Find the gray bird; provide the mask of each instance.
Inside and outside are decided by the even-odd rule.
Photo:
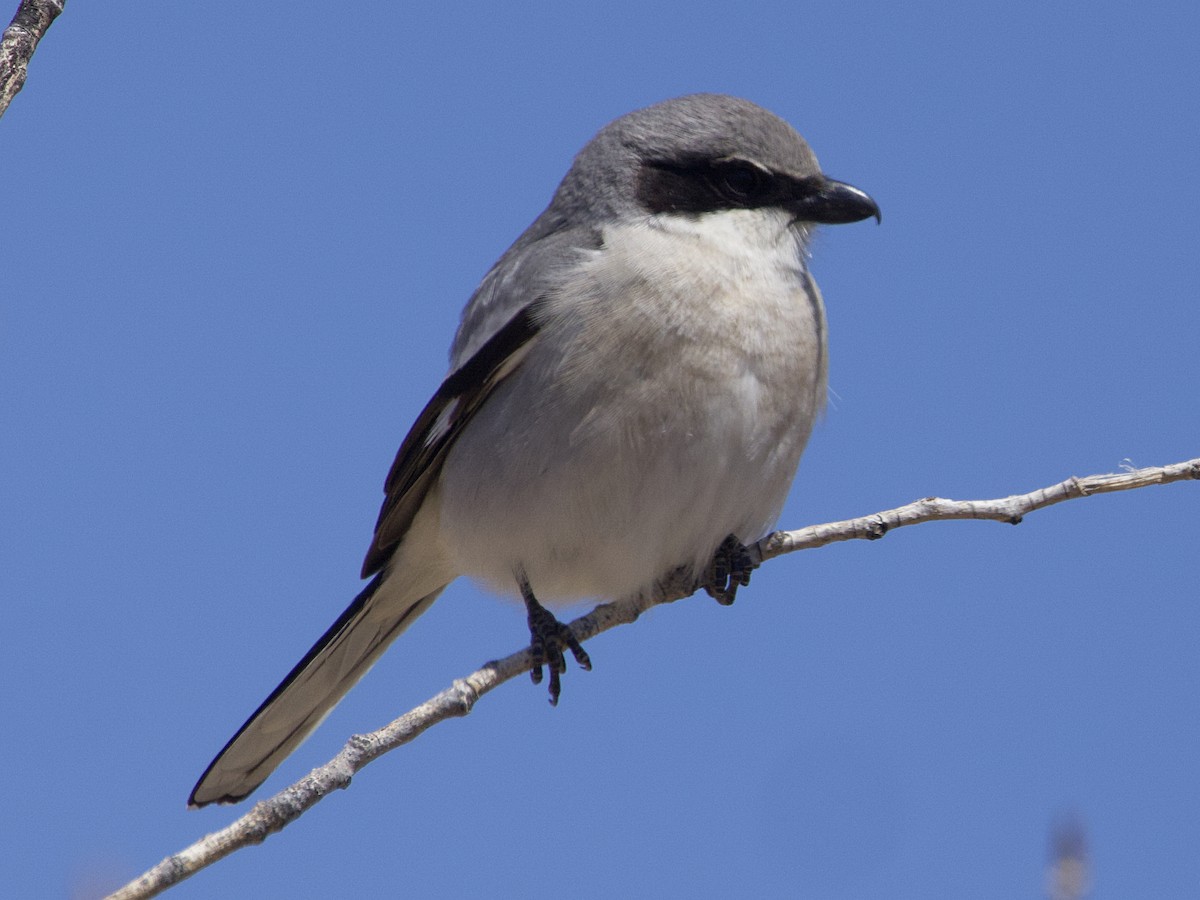
[[[633,596],[681,569],[724,604],[748,581],[751,564],[744,546],[766,535],[779,514],[826,391],[826,327],[822,299],[805,261],[813,227],[880,217],[877,205],[865,192],[823,176],[808,145],[786,122],[751,102],[728,96],[698,93],[624,115],[601,130],[579,153],[549,205],[488,272],[466,307],[451,352],[450,373],[414,423],[386,479],[384,501],[361,575],[372,580],[208,766],[190,796],[190,806],[245,799],[306,738],[397,637],[460,575],[525,600],[537,683],[549,668],[551,702],[557,702],[566,649],[587,669],[591,663],[572,635],[542,604]]]

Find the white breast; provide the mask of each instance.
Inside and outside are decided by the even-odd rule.
[[[514,570],[520,565],[542,601],[623,596],[642,590],[681,564],[700,572],[728,533],[752,542],[774,525],[825,392],[824,318],[819,294],[803,263],[802,239],[779,211],[739,210],[694,217],[660,216],[605,231],[603,248],[591,254],[561,294],[548,300],[544,325],[523,365],[498,388],[459,438],[443,469],[441,529],[457,570],[509,593],[515,592]]]

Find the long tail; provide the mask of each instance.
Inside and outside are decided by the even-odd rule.
[[[197,808],[212,803],[239,802],[255,790],[287,756],[303,742],[377,660],[392,641],[429,607],[442,591],[442,587],[421,596],[405,596],[399,578],[387,579],[385,570],[372,580],[215,757],[199,780],[189,797],[189,806]]]

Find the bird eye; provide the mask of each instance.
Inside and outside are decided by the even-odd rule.
[[[722,164],[715,173],[714,184],[718,191],[729,200],[741,204],[747,203],[760,195],[767,182],[767,176],[761,169],[749,163],[741,162]]]

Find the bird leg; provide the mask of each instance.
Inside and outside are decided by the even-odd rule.
[[[517,579],[527,610],[531,641],[530,648],[533,659],[530,673],[533,684],[540,684],[543,677],[542,666],[546,666],[550,672],[549,691],[551,705],[556,705],[561,691],[560,675],[567,670],[563,650],[569,648],[577,663],[585,670],[590,670],[592,666],[588,655],[569,628],[542,606],[536,598],[523,570],[517,570]]]
[[[731,605],[734,601],[738,587],[748,585],[752,571],[756,566],[746,546],[741,543],[734,534],[729,534],[717,549],[711,563],[703,586],[707,593],[723,605]]]

